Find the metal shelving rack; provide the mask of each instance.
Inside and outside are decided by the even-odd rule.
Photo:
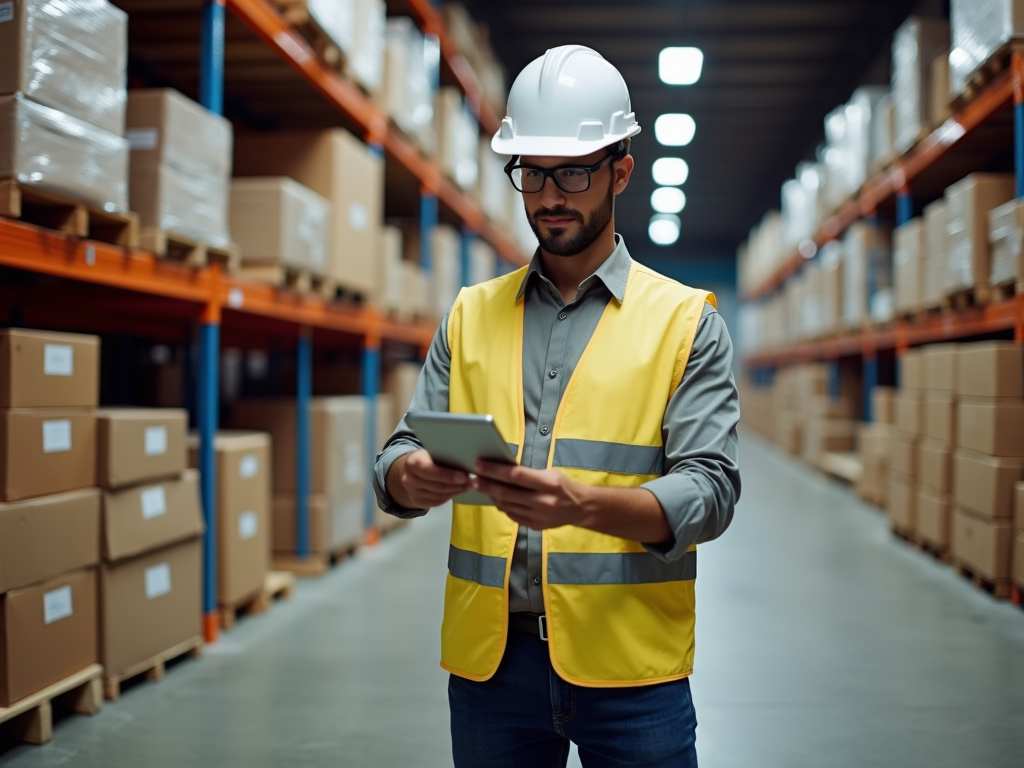
[[[818,248],[840,237],[850,225],[862,218],[873,221],[882,205],[894,205],[896,225],[904,224],[913,217],[913,183],[936,167],[944,157],[956,152],[965,140],[1012,105],[1014,166],[1018,199],[1024,199],[1024,55],[1014,52],[1009,68],[990,81],[975,98],[885,171],[868,180],[859,193],[824,222],[813,240]],[[795,362],[826,361],[834,366],[841,357],[859,356],[863,359],[865,418],[870,421],[870,391],[878,382],[877,354],[881,351],[895,351],[897,357],[912,346],[1013,330],[1016,343],[1024,343],[1024,295],[1019,294],[1010,299],[985,306],[943,310],[940,314],[917,318],[898,318],[890,325],[865,328],[831,337],[746,355],[743,360],[744,367],[758,378],[766,371]],[[795,252],[762,284],[742,297],[749,303],[765,298],[780,289],[786,280],[798,272],[807,259]]]
[[[195,414],[200,440],[201,497],[207,524],[204,545],[204,634],[210,643],[218,638],[216,591],[216,479],[213,439],[218,427],[219,367],[222,326],[227,322],[233,331],[269,320],[293,329],[297,366],[297,546],[299,558],[309,556],[309,407],[312,391],[312,351],[314,334],[356,343],[361,351],[363,393],[369,400],[366,441],[368,457],[376,451],[375,399],[380,389],[381,346],[385,342],[412,345],[424,353],[436,331],[432,323],[395,321],[372,308],[354,308],[328,302],[319,297],[281,293],[273,287],[249,283],[225,274],[217,263],[199,270],[141,252],[72,237],[26,223],[0,218],[0,266],[119,290],[123,300],[110,300],[104,308],[131,318],[145,310],[146,301],[173,300],[186,308],[183,312],[198,329]],[[399,132],[361,91],[328,67],[267,0],[204,0],[201,13],[200,68],[200,102],[214,113],[223,113],[224,87],[225,14],[230,11],[318,91],[337,111],[362,128],[366,142],[375,150],[398,161],[420,183],[422,228],[427,229],[437,224],[439,200],[461,220],[463,227],[463,279],[467,278],[469,242],[478,235],[494,245],[502,261],[522,265],[526,260],[512,240],[487,220],[479,206],[451,182]],[[498,119],[482,101],[479,83],[446,32],[439,11],[427,0],[406,0],[411,12],[425,32],[438,36],[444,64],[451,70],[486,132],[497,130]],[[373,493],[368,489],[366,501],[367,543],[376,543],[378,534],[373,525]],[[429,248],[423,248],[422,260],[429,269]]]

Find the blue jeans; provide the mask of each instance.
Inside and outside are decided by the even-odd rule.
[[[474,682],[452,675],[449,682],[454,768],[562,768],[567,762],[570,740],[577,744],[582,764],[587,768],[605,768],[631,766],[647,768],[697,768],[695,741],[696,718],[687,679],[647,686],[624,688],[585,688],[569,684],[557,676],[550,663],[547,644],[537,636],[511,630],[505,655],[494,677],[485,682]]]

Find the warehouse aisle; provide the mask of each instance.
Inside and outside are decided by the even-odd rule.
[[[747,433],[743,439],[744,498],[735,523],[723,541],[701,548],[697,669],[694,681],[702,768],[832,768],[860,766],[1017,768],[1024,750],[1024,617],[1013,607],[993,601],[927,558],[889,540],[882,515],[864,507],[849,494]],[[63,765],[73,768],[175,768],[216,765],[224,768],[450,766],[445,676],[436,663],[449,516],[436,511],[317,582],[303,582],[294,600],[278,605],[266,618],[248,621],[208,651],[206,660],[175,668],[160,685],[139,685],[95,719],[77,718],[61,723],[50,746],[5,752],[0,765],[21,768]]]

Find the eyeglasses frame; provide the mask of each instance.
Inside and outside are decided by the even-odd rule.
[[[543,190],[548,178],[551,178],[556,187],[566,194],[581,194],[589,190],[592,184],[592,175],[610,160],[622,159],[626,153],[621,151],[616,151],[607,155],[598,162],[590,166],[585,166],[573,164],[565,164],[548,169],[532,165],[524,165],[517,162],[522,156],[514,156],[505,167],[504,170],[515,190],[523,194],[537,194]],[[525,192],[517,186],[512,178],[512,172],[517,169],[526,168],[544,173],[544,177],[540,191],[532,193]],[[587,185],[585,189],[576,191],[565,190],[559,183],[554,172],[570,168],[587,171]]]

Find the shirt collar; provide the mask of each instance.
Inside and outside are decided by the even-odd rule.
[[[621,305],[622,303],[633,262],[622,237],[616,233],[616,246],[612,253],[593,274],[580,284],[581,289],[594,278],[600,280]],[[517,301],[523,296],[530,280],[534,274],[543,275],[541,257],[539,247],[531,260],[528,270],[522,281],[516,296]]]

